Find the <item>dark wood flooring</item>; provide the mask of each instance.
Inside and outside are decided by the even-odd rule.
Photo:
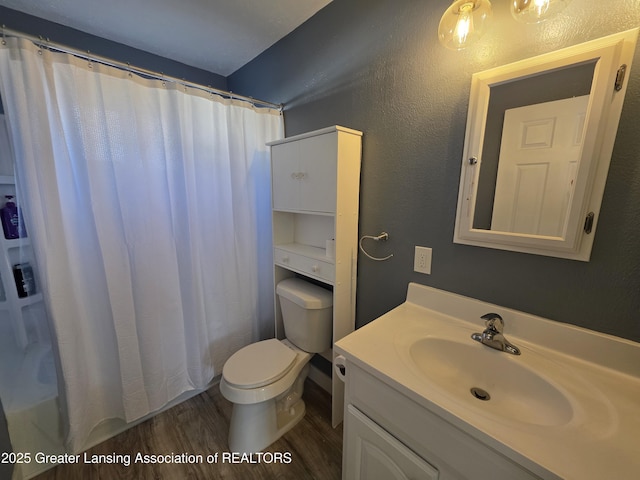
[[[232,406],[220,393],[217,385],[202,394],[184,402],[121,434],[100,444],[86,452],[87,456],[122,454],[131,456],[131,465],[99,463],[85,463],[82,454],[78,465],[68,464],[60,465],[36,477],[36,480],[106,480],[129,479],[133,480],[220,479],[235,479],[250,480],[254,479],[301,480],[309,479],[328,480],[341,478],[342,426],[335,429],[331,428],[331,397],[312,381],[306,380],[304,396],[307,410],[305,418],[295,427],[263,452],[278,454],[290,454],[290,463],[268,462],[278,456],[266,453],[258,464],[258,457],[239,459],[241,463],[222,462],[222,454],[228,451],[227,436]],[[138,453],[145,455],[190,454],[203,456],[203,463],[169,464],[134,464],[135,457]],[[218,453],[218,463],[208,464],[205,457]]]

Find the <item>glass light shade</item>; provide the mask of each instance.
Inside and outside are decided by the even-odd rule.
[[[560,12],[569,4],[571,0],[512,0],[511,11],[513,17],[520,22],[525,23],[538,23],[544,21]]]
[[[484,33],[486,26],[492,15],[491,5],[489,0],[456,0],[452,4],[445,12],[441,19],[438,30],[439,41],[446,47],[455,50],[463,49],[476,40]]]

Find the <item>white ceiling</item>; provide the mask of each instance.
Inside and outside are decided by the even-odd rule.
[[[0,0],[0,5],[92,34],[218,74],[228,76],[292,31],[328,4],[332,0]]]

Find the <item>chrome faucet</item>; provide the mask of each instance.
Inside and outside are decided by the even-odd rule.
[[[481,333],[475,333],[471,335],[472,339],[477,341],[492,348],[512,354],[516,355],[520,355],[520,350],[509,342],[506,339],[502,333],[504,329],[504,321],[500,315],[496,313],[487,313],[481,317],[485,322],[486,329]]]

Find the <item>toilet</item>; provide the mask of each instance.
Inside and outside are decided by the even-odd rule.
[[[276,292],[281,308],[286,340],[272,339],[261,341],[242,348],[228,359],[223,368],[220,390],[224,397],[233,403],[233,407],[229,435],[229,449],[234,452],[251,453],[261,451],[279,438],[299,422],[305,414],[305,405],[301,397],[309,367],[308,363],[314,353],[324,352],[332,346],[332,292],[299,278],[290,278],[277,283]]]

